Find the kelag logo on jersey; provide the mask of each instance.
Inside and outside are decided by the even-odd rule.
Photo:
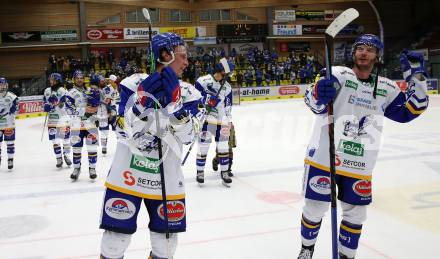
[[[357,90],[358,84],[355,82],[348,80],[346,80],[345,86],[353,89]]]
[[[380,96],[386,97],[387,95],[387,90],[383,89],[377,89],[376,92],[377,95]]]
[[[105,211],[107,215],[113,218],[123,220],[131,218],[135,213],[136,211],[135,205],[130,201],[125,199],[116,198],[112,198],[108,200],[107,200],[105,204]]]
[[[130,164],[130,168],[132,168],[143,172],[155,174],[159,173],[159,169],[158,168],[159,166],[158,159],[151,158],[147,157],[143,157],[138,155],[133,154],[131,160]]]
[[[364,154],[364,145],[357,143],[345,140],[340,140],[338,147],[338,151],[340,151],[346,154],[352,155],[355,156],[363,156]]]

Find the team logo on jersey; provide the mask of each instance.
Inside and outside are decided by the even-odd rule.
[[[380,96],[386,97],[387,95],[387,90],[383,89],[377,89],[376,92],[377,95]]]
[[[350,80],[346,80],[345,86],[351,88],[355,90],[357,90],[358,85],[357,83]]]
[[[370,197],[371,195],[371,181],[365,180],[359,180],[355,182],[352,187],[353,191],[358,195],[364,197]]]
[[[330,179],[329,177],[321,176],[313,176],[309,181],[309,185],[312,190],[318,193],[323,195],[327,195],[330,194]]]
[[[130,168],[138,170],[143,172],[155,174],[159,173],[159,160],[154,158],[145,157],[133,154],[131,160],[130,164]]]
[[[343,152],[343,153],[355,156],[363,156],[364,154],[364,145],[359,143],[349,141],[341,139],[338,146],[338,151]]]
[[[185,216],[185,204],[181,201],[167,201],[167,205],[168,221],[172,222],[176,222],[182,220]],[[158,214],[161,219],[164,220],[164,215],[163,204],[162,204],[158,207],[157,212]]]
[[[136,208],[134,204],[130,201],[126,199],[114,198],[110,198],[112,199],[107,200],[105,204],[105,211],[107,215],[111,217],[116,219],[125,220],[130,218],[135,214],[136,210]]]

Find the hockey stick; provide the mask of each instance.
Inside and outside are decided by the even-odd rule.
[[[336,192],[336,183],[335,178],[336,174],[335,163],[335,154],[334,131],[333,101],[328,104],[328,113],[329,127],[328,125],[330,164],[330,177],[331,199],[331,214],[332,236],[332,259],[338,259],[338,242],[337,215]],[[325,32],[325,49],[326,79],[331,79],[332,73],[331,71],[332,65],[331,53],[335,36],[345,27],[360,15],[355,8],[350,8],[341,13],[327,28]]]
[[[41,143],[43,140],[43,138],[47,122],[48,118],[48,112],[46,112],[45,118],[44,122],[43,127],[41,138]]]
[[[170,250],[170,246],[169,241],[170,235],[168,214],[167,203],[166,188],[165,181],[164,168],[162,158],[163,160],[162,139],[157,135],[158,145],[159,167],[160,173],[161,183],[162,203],[164,216],[164,220],[166,225],[165,232],[167,243],[167,254],[168,254],[167,258],[170,258],[171,255]],[[155,62],[153,54],[152,41],[152,28],[150,16],[149,12],[147,8],[143,8],[142,11],[144,16],[148,22],[149,31],[150,51],[150,76],[155,70]],[[155,109],[156,131],[159,136],[160,133],[160,127],[159,114],[157,102],[155,102]]]

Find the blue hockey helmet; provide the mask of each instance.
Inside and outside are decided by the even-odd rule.
[[[62,84],[63,82],[63,78],[61,74],[59,73],[52,73],[49,75],[49,79],[52,80],[53,80],[57,83],[55,84]]]
[[[165,64],[160,59],[160,54],[162,50],[166,50],[168,52],[173,56],[173,59],[169,62],[166,63],[170,64],[174,59],[174,48],[177,46],[181,46],[179,45],[185,46],[185,43],[182,38],[178,35],[174,33],[167,32],[167,33],[158,34],[153,37],[152,42],[152,47],[153,53],[155,60],[159,62]]]
[[[82,71],[80,70],[75,70],[73,74],[73,78],[75,79],[79,77],[85,78],[84,77],[84,75]]]
[[[223,59],[220,59],[219,63],[216,64],[214,68],[214,73],[218,73],[225,72],[225,74],[229,74],[233,69],[233,67],[231,70],[230,62],[227,61],[226,58],[221,58]]]
[[[99,86],[101,80],[105,80],[105,78],[100,74],[92,74],[90,78],[90,84],[92,85]]]
[[[378,57],[381,57],[383,53],[383,48],[384,48],[383,44],[380,39],[380,38],[375,35],[371,34],[364,34],[362,35],[361,35],[357,38],[356,39],[352,46],[352,54],[354,55],[355,52],[357,47],[361,45],[365,45],[370,47],[374,47],[377,49],[377,53]]]
[[[1,77],[0,78],[0,93],[4,93],[4,95],[7,91],[8,89],[8,83],[6,79],[7,78]]]

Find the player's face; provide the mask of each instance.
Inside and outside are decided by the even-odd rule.
[[[371,70],[377,60],[377,49],[374,47],[372,47],[364,45],[360,45],[356,47],[356,48],[354,56],[354,62],[355,66],[362,70]]]
[[[179,77],[181,77],[183,73],[183,71],[188,67],[187,52],[186,48],[187,47],[179,45],[181,46],[177,46],[174,50],[175,60],[169,65],[174,71],[177,75]]]
[[[52,86],[56,85],[56,80],[53,78],[49,78],[49,82],[50,86]]]
[[[83,76],[79,76],[75,77],[75,83],[76,85],[81,87],[82,85],[83,87],[84,82],[84,80]]]

